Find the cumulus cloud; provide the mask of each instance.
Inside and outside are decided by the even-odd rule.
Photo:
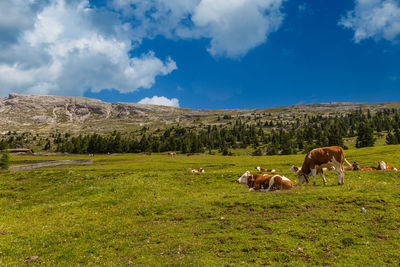
[[[372,38],[377,40],[384,39],[391,41],[395,40],[400,33],[400,11],[399,2],[394,0],[356,0],[354,10],[348,11],[346,15],[339,20],[339,25],[354,31],[354,41],[357,43],[365,39]]]
[[[115,89],[124,93],[152,87],[156,81],[157,77],[167,75],[177,69],[177,65],[173,59],[168,57],[159,59],[153,51],[148,51],[142,54],[134,53],[144,39],[151,39],[161,35],[167,38],[189,40],[205,38],[211,40],[207,49],[213,57],[241,58],[250,50],[267,41],[269,35],[279,28],[284,17],[281,9],[283,0],[147,0],[111,0],[101,7],[93,6],[88,0],[15,0],[11,1],[0,1],[0,65],[0,95],[4,96],[10,92],[68,95],[81,95],[88,90],[98,92],[104,89]]]
[[[251,49],[261,44],[266,42],[268,35],[278,29],[282,21],[283,16],[279,9],[283,1],[277,0],[234,0],[230,1],[222,0],[202,0],[194,11],[193,17],[193,21],[196,26],[201,28],[204,36],[211,39],[210,47],[208,49],[209,53],[215,56],[224,56],[233,58],[243,56]]]
[[[12,45],[8,46],[0,56],[0,94],[4,95],[11,91],[26,93],[82,95],[88,89],[97,92],[103,89],[115,89],[125,93],[135,91],[141,88],[150,88],[155,82],[156,77],[168,74],[177,69],[176,63],[169,57],[163,61],[155,56],[153,51],[134,57],[130,57],[130,52],[134,49],[130,35],[132,31],[131,26],[120,21],[117,14],[104,10],[97,10],[89,5],[89,1],[77,1],[69,3],[63,0],[55,0],[50,4],[34,14],[34,26],[26,29],[24,25],[18,27],[25,28],[15,37],[17,41]],[[98,27],[97,20],[106,19],[113,27]]]
[[[143,104],[158,105],[164,106],[179,107],[179,100],[176,98],[169,99],[163,96],[159,97],[158,96],[154,96],[151,98],[146,97],[138,102],[139,104]]]
[[[13,0],[11,1],[0,1],[0,46],[4,47],[13,43],[15,43],[22,32],[32,27],[34,23],[35,17],[41,6],[33,1],[19,0]]]
[[[134,16],[137,20],[137,26],[134,30],[137,36],[153,37],[158,35],[162,35],[168,38],[174,38],[193,39],[206,38],[210,39],[210,44],[207,50],[214,56],[219,57],[238,58],[245,55],[248,51],[257,46],[266,42],[269,34],[277,30],[281,24],[284,17],[280,9],[282,5],[283,0],[187,0],[172,0],[168,1],[158,0],[147,1],[137,0],[113,0],[113,7],[128,16]]]

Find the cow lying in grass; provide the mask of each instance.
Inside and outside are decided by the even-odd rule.
[[[397,168],[396,168],[392,166],[387,165],[387,162],[383,161],[379,162],[378,166],[378,170],[390,170],[397,171]]]
[[[359,163],[358,162],[354,162],[353,165],[353,171],[375,171],[379,169],[375,167],[361,167]]]
[[[188,169],[188,172],[193,173],[204,173],[205,172],[204,169],[200,168],[198,169]]]
[[[248,192],[258,191],[262,192],[266,192],[275,190],[279,190],[290,189],[294,186],[291,180],[283,176],[279,175],[254,174],[252,174],[247,170],[236,182],[246,187],[250,188]]]
[[[387,162],[383,161],[382,161],[378,163],[378,167],[361,167],[359,163],[358,162],[354,162],[353,166],[353,170],[356,171],[373,171],[386,170],[390,170],[397,171],[397,168],[396,168],[392,166],[387,165]]]
[[[258,166],[254,168],[260,172],[269,172],[273,173],[277,171],[278,170],[272,169],[266,169],[262,168],[259,166]]]

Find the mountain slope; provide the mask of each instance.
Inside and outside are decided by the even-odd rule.
[[[226,122],[237,117],[270,120],[293,120],[305,114],[321,114],[326,116],[346,113],[360,108],[374,111],[389,108],[400,108],[400,103],[338,103],[302,104],[291,106],[275,108],[255,109],[209,110],[191,109],[171,107],[125,103],[108,103],[95,99],[80,97],[72,97],[41,95],[26,95],[11,93],[7,98],[0,98],[0,126],[3,131],[39,131],[50,132],[59,131],[86,132],[90,131],[97,132],[102,132],[114,130],[129,130],[138,129],[138,127],[149,126],[163,127],[165,125],[177,124],[184,125],[198,125],[217,124]],[[226,120],[220,121],[223,116]]]

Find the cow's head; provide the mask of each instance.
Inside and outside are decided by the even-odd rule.
[[[246,171],[238,180],[235,181],[240,184],[241,184],[246,187],[248,187],[248,183],[250,176],[251,176],[250,171]]]
[[[381,163],[380,161],[378,166],[380,170],[386,170],[387,164],[385,161],[381,161]]]
[[[247,181],[247,187],[252,188],[254,187],[254,183],[256,179],[254,174],[250,174]]]
[[[352,166],[354,171],[358,171],[361,170],[360,164],[358,162],[354,162]]]
[[[297,173],[298,177],[298,184],[301,185],[304,183],[309,183],[308,176],[308,174],[303,173],[301,169],[300,170],[299,169]]]
[[[199,172],[204,173],[205,172],[203,168],[201,168],[200,167]]]
[[[289,171],[290,171],[295,173],[299,171],[299,167],[298,167],[294,165],[292,165]]]
[[[260,166],[258,166],[256,167],[257,171],[261,172],[261,170]]]

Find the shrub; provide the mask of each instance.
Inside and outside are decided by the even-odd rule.
[[[3,169],[8,169],[8,168],[10,164],[10,156],[8,152],[3,152],[3,154],[1,158],[0,159],[0,168]]]

